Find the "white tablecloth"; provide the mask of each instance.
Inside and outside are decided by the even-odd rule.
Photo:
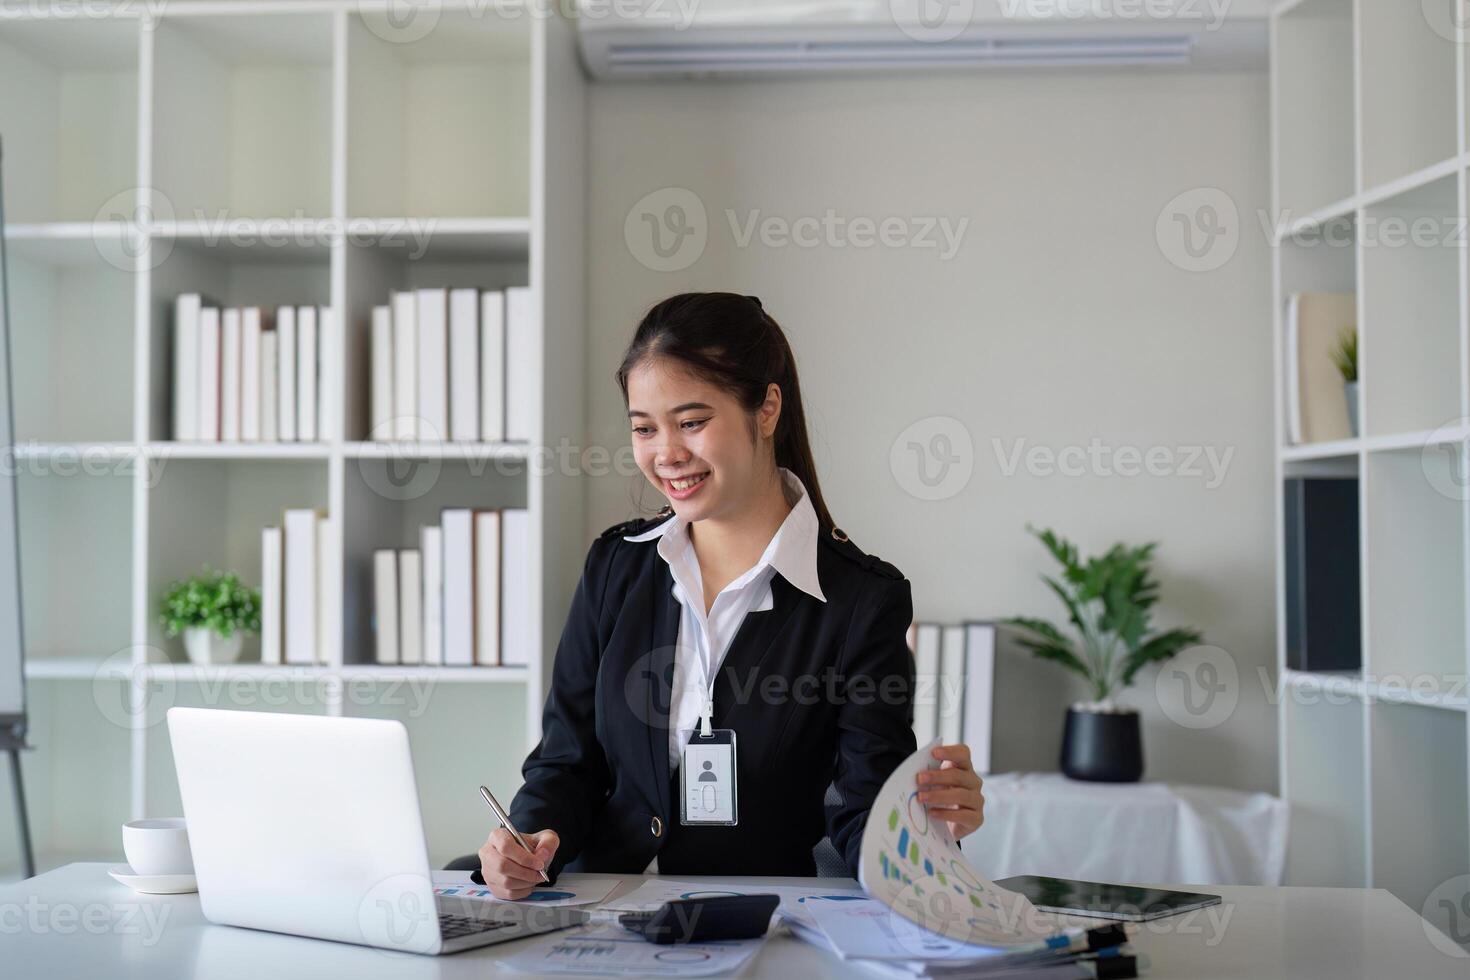
[[[984,777],[985,824],[961,843],[973,867],[992,880],[1022,873],[1117,883],[1146,883],[1279,885],[1283,874],[1288,822],[1287,803],[1271,795],[1217,788],[1157,783],[1114,784],[1073,781],[1058,773],[1007,773]]]

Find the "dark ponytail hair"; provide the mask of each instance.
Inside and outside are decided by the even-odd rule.
[[[778,323],[763,309],[758,298],[731,293],[680,293],[653,306],[640,323],[616,374],[626,405],[628,398],[628,378],[633,369],[648,360],[668,358],[731,395],[752,415],[765,400],[768,384],[775,383],[781,390],[782,406],[774,436],[775,463],[792,471],[802,482],[824,532],[835,526],[822,497],[808,436],[795,361],[789,343]]]

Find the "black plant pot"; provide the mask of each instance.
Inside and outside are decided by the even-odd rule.
[[[1099,713],[1069,708],[1066,716],[1061,759],[1062,772],[1072,779],[1103,782],[1136,782],[1141,778],[1143,771],[1140,718],[1137,712]]]

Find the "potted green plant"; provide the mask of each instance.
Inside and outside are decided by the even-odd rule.
[[[1357,438],[1360,434],[1358,403],[1358,337],[1355,327],[1347,326],[1340,332],[1338,341],[1332,352],[1333,361],[1343,379],[1345,400],[1352,437]]]
[[[168,637],[183,634],[185,648],[191,662],[198,664],[232,663],[239,657],[244,635],[260,632],[260,594],[257,590],[244,585],[235,573],[210,571],[207,567],[203,573],[174,583],[168,587],[160,605],[160,619]]]
[[[1041,579],[1062,602],[1077,636],[1073,641],[1048,619],[1015,616],[1004,621],[1019,631],[1019,643],[1038,657],[1056,662],[1086,680],[1092,700],[1071,705],[1066,716],[1061,763],[1063,772],[1073,779],[1127,783],[1141,779],[1144,764],[1138,711],[1119,704],[1115,697],[1130,685],[1143,665],[1170,659],[1183,649],[1202,642],[1201,632],[1187,628],[1151,632],[1151,610],[1157,600],[1157,584],[1150,572],[1156,542],[1132,548],[1118,543],[1103,554],[1082,559],[1075,545],[1049,530],[1028,527],[1062,568],[1060,580],[1044,573]]]

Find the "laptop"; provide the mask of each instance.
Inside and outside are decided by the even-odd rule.
[[[583,924],[591,915],[578,909],[435,896],[406,728],[398,721],[174,707],[167,718],[203,914],[209,922],[423,954],[445,954]]]

